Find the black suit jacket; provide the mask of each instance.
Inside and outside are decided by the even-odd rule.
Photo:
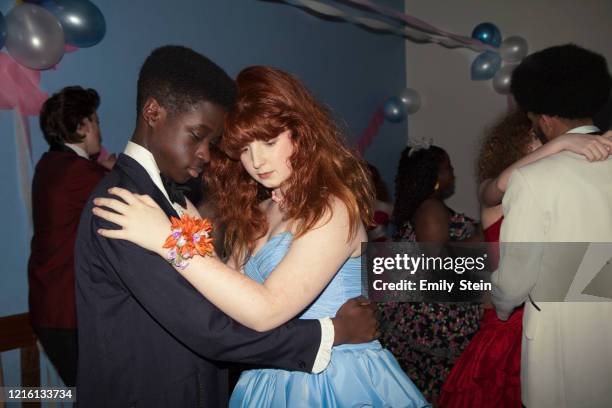
[[[99,228],[117,228],[112,224],[93,216],[91,197],[108,196],[107,190],[115,185],[140,194],[148,194],[163,208],[168,216],[177,214],[140,164],[126,155],[121,155],[115,167],[96,188],[85,207],[79,226],[76,248],[76,287],[79,351],[77,398],[80,407],[200,407],[226,406],[227,400],[227,377],[216,361],[228,361],[276,367],[288,370],[311,371],[320,344],[321,332],[319,321],[295,319],[273,331],[259,333],[242,326],[224,314],[202,296],[162,258],[127,241],[106,239],[95,232]]]

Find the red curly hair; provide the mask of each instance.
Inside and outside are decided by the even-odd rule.
[[[218,152],[212,156],[210,171],[207,178],[212,190],[212,197],[219,211],[219,221],[226,226],[225,247],[228,254],[238,254],[241,261],[245,261],[254,249],[256,240],[264,236],[268,229],[267,218],[258,204],[269,196],[269,192],[254,180],[243,167],[239,159],[241,149],[254,140],[268,141],[289,130],[295,149],[289,160],[292,171],[290,177],[283,184],[284,195],[283,208],[286,218],[295,222],[297,239],[314,227],[325,214],[331,214],[333,197],[338,198],[346,205],[350,223],[348,241],[354,237],[360,224],[371,223],[374,196],[366,163],[344,145],[341,135],[328,110],[319,104],[299,80],[293,76],[275,68],[260,66],[252,66],[241,71],[237,77],[238,95],[236,106],[226,117],[225,130],[219,148],[224,154]]]
[[[489,178],[495,178],[501,174],[505,169],[526,155],[530,152],[530,145],[534,139],[534,135],[531,130],[533,126],[526,113],[520,109],[516,108],[499,116],[491,126],[487,128],[481,141],[479,156],[477,162],[477,181],[480,183]]]

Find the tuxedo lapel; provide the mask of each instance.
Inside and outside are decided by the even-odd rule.
[[[139,194],[147,194],[161,207],[168,217],[173,216],[178,218],[179,216],[176,211],[166,198],[162,191],[159,190],[146,171],[136,160],[124,154],[121,154],[118,159],[115,168],[119,171],[123,172],[128,178],[130,178],[137,187],[137,191],[132,191]]]

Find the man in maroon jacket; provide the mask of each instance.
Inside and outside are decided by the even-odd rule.
[[[32,188],[32,200],[34,231],[28,268],[30,317],[32,325],[48,356],[66,385],[74,387],[76,380],[77,356],[77,345],[74,276],[74,250],[79,218],[89,195],[114,162],[114,157],[102,163],[105,167],[89,159],[100,152],[100,134],[99,121],[96,113],[99,103],[99,97],[95,90],[75,86],[65,88],[47,100],[43,105],[40,116],[40,126],[50,149],[42,157],[36,166]]]

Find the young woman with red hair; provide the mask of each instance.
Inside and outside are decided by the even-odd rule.
[[[255,66],[243,70],[237,77],[238,103],[226,118],[226,130],[219,147],[224,154],[215,154],[208,177],[222,224],[226,225],[225,243],[230,259],[226,267],[217,257],[193,257],[184,268],[176,268],[201,294],[240,323],[259,331],[267,331],[280,325],[297,315],[305,319],[332,317],[346,300],[361,293],[360,258],[363,241],[367,240],[365,226],[372,218],[373,193],[365,163],[345,146],[330,114],[295,77],[274,68]],[[308,374],[272,369],[257,369],[244,372],[233,393],[229,406],[370,406],[423,407],[428,405],[419,391],[401,369],[392,355],[376,341],[334,347],[328,368],[320,374]],[[93,209],[96,214],[120,226],[121,230],[100,230],[103,236],[131,241],[162,256],[169,255],[162,245],[170,229],[170,223],[162,211],[149,197],[133,195],[125,190],[114,189],[111,193],[125,200],[97,199],[96,204],[113,210]]]

